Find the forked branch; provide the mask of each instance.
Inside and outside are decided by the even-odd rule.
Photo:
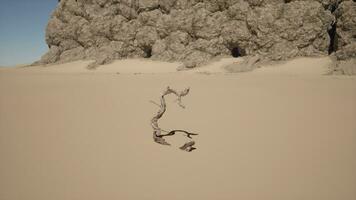
[[[163,92],[161,96],[160,101],[161,104],[155,103],[154,101],[150,101],[160,108],[157,113],[151,120],[151,125],[153,129],[153,138],[155,142],[164,145],[170,145],[164,138],[164,137],[176,135],[174,134],[178,133],[182,133],[189,138],[192,139],[192,136],[198,135],[199,134],[189,132],[184,130],[173,130],[168,132],[160,128],[158,124],[158,120],[162,117],[166,110],[166,105],[165,96],[170,94],[174,94],[177,98],[176,101],[179,106],[184,109],[185,107],[182,103],[182,97],[187,96],[190,90],[191,89],[187,88],[180,92],[178,92],[174,90],[169,87],[168,86],[164,92]],[[180,149],[187,151],[191,151],[195,149],[193,146],[195,144],[194,140],[189,142],[185,143]],[[166,134],[162,134],[162,132],[166,132],[168,133]]]

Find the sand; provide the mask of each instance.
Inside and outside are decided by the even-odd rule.
[[[264,67],[249,73],[229,74],[223,71],[223,65],[238,60],[224,59],[193,71],[175,72],[180,63],[163,63],[141,60],[123,60],[90,72],[84,67],[89,63],[82,61],[52,66],[9,69],[0,69],[0,200],[96,200],[100,199],[153,200],[161,199],[228,200],[242,199],[247,200],[356,200],[356,77],[346,76],[324,76],[331,61],[327,58],[299,58],[292,61]],[[159,126],[166,129],[185,129],[200,134],[195,138],[197,150],[189,153],[177,149],[186,139],[179,136],[169,139],[173,147],[162,146],[153,142],[150,120],[158,109],[150,100],[158,101],[160,94],[167,85],[178,90],[191,87],[191,93],[182,100],[187,109],[182,109],[175,104],[173,97],[167,97],[168,109]]]

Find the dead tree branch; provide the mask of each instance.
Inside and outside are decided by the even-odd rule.
[[[182,103],[182,97],[186,96],[189,93],[190,89],[188,88],[180,92],[178,92],[174,90],[169,87],[167,87],[165,91],[162,93],[161,98],[160,100],[161,104],[156,103],[153,101],[149,101],[152,103],[160,107],[160,108],[157,113],[151,120],[151,125],[153,129],[153,138],[155,142],[164,145],[170,145],[164,138],[164,137],[171,136],[175,135],[177,133],[181,133],[185,134],[188,138],[192,139],[192,136],[197,135],[199,134],[189,132],[184,130],[179,130],[165,131],[159,127],[158,122],[158,120],[162,117],[166,110],[166,106],[165,96],[170,94],[174,94],[177,98],[176,101],[179,106],[184,109],[185,107]],[[189,142],[185,143],[180,149],[187,151],[191,151],[195,149],[193,146],[195,144],[194,140]],[[162,134],[162,132],[166,132],[168,134]]]

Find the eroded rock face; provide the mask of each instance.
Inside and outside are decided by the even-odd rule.
[[[338,30],[336,31],[337,37],[337,50],[336,55],[339,60],[344,60],[348,59],[352,57],[356,57],[356,2],[352,1],[344,1],[339,4],[339,5],[335,11],[335,15],[337,19],[336,29]]]
[[[46,32],[46,41],[50,49],[37,64],[74,61],[80,59],[90,59],[97,60],[96,64],[104,64],[116,59],[131,57],[140,57],[156,59],[166,61],[183,61],[187,67],[194,67],[220,55],[242,56],[247,55],[259,55],[274,60],[282,60],[297,56],[327,55],[330,48],[330,37],[329,33],[336,21],[335,15],[331,12],[337,12],[339,21],[336,26],[340,30],[340,49],[354,43],[355,39],[355,1],[343,1],[340,6],[337,0],[206,0],[61,0],[49,21]],[[331,9],[337,2],[337,9]]]

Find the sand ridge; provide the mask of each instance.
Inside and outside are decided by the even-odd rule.
[[[216,59],[203,66],[187,70],[179,71],[179,69],[182,65],[182,63],[176,62],[164,62],[145,59],[131,59],[117,60],[110,64],[102,65],[97,68],[89,71],[86,67],[95,61],[77,61],[60,64],[54,64],[16,68],[13,72],[51,73],[105,73],[128,74],[151,74],[174,73],[193,74],[191,73],[206,74],[223,74],[230,73],[223,68],[230,64],[243,62],[244,58],[229,58],[225,57],[225,58]],[[288,61],[272,62],[267,62],[260,65],[259,68],[249,73],[250,74],[260,74],[262,75],[267,74],[290,75],[323,75],[327,74],[333,64],[331,58],[327,56],[323,57],[317,57],[313,58],[301,57],[292,59]]]

